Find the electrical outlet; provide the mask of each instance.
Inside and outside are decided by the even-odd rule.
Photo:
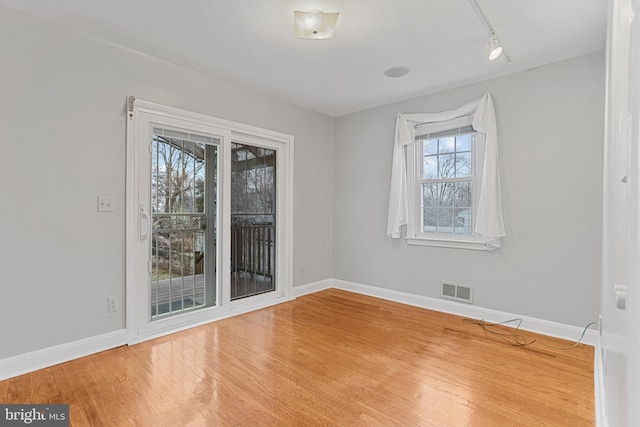
[[[108,313],[117,312],[119,308],[118,303],[118,298],[117,296],[107,297],[107,304],[108,302],[107,309]]]
[[[114,212],[115,210],[115,206],[114,197],[112,197],[98,196],[98,204],[97,208],[98,212]]]

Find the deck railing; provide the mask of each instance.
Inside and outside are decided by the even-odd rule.
[[[232,214],[232,221],[231,234],[231,247],[232,299],[237,299],[274,290],[275,256],[275,226],[271,224],[239,224]]]
[[[153,316],[184,310],[183,304],[199,306],[204,304],[203,255],[195,241],[197,236],[204,240],[204,233],[200,230],[162,230],[154,233],[152,249],[153,259],[152,290],[152,312]],[[233,300],[269,292],[275,290],[275,226],[270,224],[250,224],[257,221],[255,217],[249,219],[241,214],[238,219],[232,215],[231,242],[231,299]],[[259,220],[269,222],[262,215]]]

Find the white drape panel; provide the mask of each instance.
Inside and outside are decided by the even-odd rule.
[[[445,121],[472,114],[473,118],[472,126],[477,133],[476,140],[479,149],[484,148],[484,157],[477,172],[481,174],[480,189],[476,194],[477,208],[477,216],[474,230],[479,240],[489,249],[500,248],[500,237],[505,235],[501,203],[501,195],[498,165],[498,150],[496,121],[492,98],[486,93],[481,99],[473,101],[456,109],[438,113],[398,114],[396,123],[389,204],[387,234],[393,238],[399,238],[401,234],[401,226],[408,224],[408,205],[406,150],[408,145],[415,143],[415,125],[424,123]]]

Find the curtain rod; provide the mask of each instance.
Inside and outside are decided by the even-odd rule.
[[[451,119],[445,120],[440,120],[430,121],[418,123],[413,127],[416,128],[416,129],[421,126],[430,124],[435,123],[440,123],[469,117],[470,118],[474,117],[474,113],[470,113],[464,115],[458,116]]]

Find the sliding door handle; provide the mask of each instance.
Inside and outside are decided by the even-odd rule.
[[[150,221],[150,217],[146,212],[142,203],[139,208],[139,223],[140,241],[143,242],[147,239],[149,235]]]

